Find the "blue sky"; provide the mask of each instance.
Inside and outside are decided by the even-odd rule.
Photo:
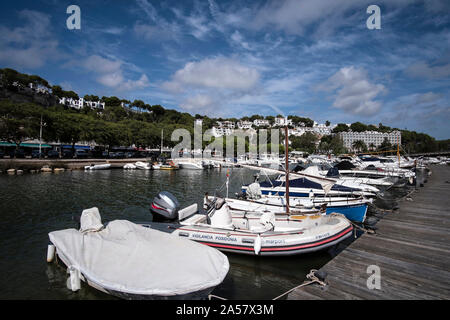
[[[80,94],[111,95],[132,100],[136,99],[193,114],[199,113],[214,117],[239,117],[257,114],[266,115],[289,114],[309,117],[319,122],[348,123],[359,121],[369,124],[382,124],[427,133],[439,139],[450,139],[450,92],[450,2],[446,0],[325,1],[321,0],[227,1],[212,0],[184,1],[119,0],[113,1],[59,1],[54,0],[28,1],[2,1],[0,13],[0,67],[11,67],[21,72],[37,74],[67,90],[74,90]],[[81,30],[69,30],[66,26],[67,6],[77,4],[81,10]],[[381,30],[371,30],[366,27],[367,7],[374,4],[381,8]]]

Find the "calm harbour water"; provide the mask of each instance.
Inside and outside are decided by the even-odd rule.
[[[116,170],[94,171],[70,171],[57,174],[27,174],[16,176],[0,175],[0,212],[2,220],[0,227],[0,299],[116,299],[84,284],[79,292],[73,293],[66,288],[66,270],[54,263],[48,264],[46,258],[49,232],[69,228],[77,228],[73,217],[81,214],[82,210],[95,206],[99,208],[103,222],[118,219],[123,219],[139,222],[152,220],[148,208],[154,196],[162,190],[170,191],[177,197],[182,208],[195,202],[201,204],[204,193],[214,194],[215,190],[223,186],[226,178],[226,169],[212,169],[203,171],[189,170],[166,171]],[[214,290],[213,294],[230,299],[271,299],[300,284],[311,269],[318,269],[333,257],[336,251],[324,251],[315,253],[289,257],[258,257],[226,253],[230,262],[230,270],[223,283]],[[253,172],[242,168],[235,168],[231,170],[229,192],[230,196],[239,191],[242,184],[252,182]],[[383,205],[388,208],[391,202],[387,201]]]

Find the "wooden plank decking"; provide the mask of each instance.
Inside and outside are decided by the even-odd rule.
[[[320,269],[328,274],[326,281],[328,285],[323,288],[316,284],[305,286],[292,291],[288,296],[289,300],[320,299],[334,300],[342,299],[450,299],[450,166],[431,166],[432,175],[428,178],[428,182],[411,195],[412,200],[403,199],[399,204],[399,210],[393,212],[386,215],[378,222],[376,235],[365,234],[352,243],[332,260]],[[380,269],[381,289],[371,289],[367,288],[367,282],[372,273],[367,273],[368,265],[377,265]]]

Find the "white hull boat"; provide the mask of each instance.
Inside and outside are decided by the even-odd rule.
[[[126,169],[131,170],[136,169],[136,165],[132,163],[127,163],[129,164],[125,164],[123,167],[123,169]]]
[[[152,167],[150,163],[143,162],[141,161],[137,161],[135,164],[136,169],[143,170],[148,170],[152,169]]]
[[[86,170],[105,170],[110,169],[111,165],[112,164],[98,164],[100,165],[96,165],[86,166],[83,168]]]
[[[179,165],[180,169],[200,170],[204,170],[205,169],[202,163],[192,162],[187,161],[181,162],[182,161],[178,162],[178,167]]]
[[[213,248],[201,245],[192,241],[155,230],[124,220],[113,220],[103,227],[97,207],[82,211],[80,230],[71,229],[49,232],[50,244],[46,261],[51,262],[55,255],[66,265],[70,274],[68,281],[68,287],[73,291],[80,289],[80,280],[105,293],[127,299],[204,299],[218,285],[223,281],[229,269],[229,263],[226,256]]]
[[[306,198],[297,198],[289,197],[289,211],[291,215],[324,214],[330,214],[337,213],[342,214],[349,220],[360,223],[365,221],[369,203],[371,203],[373,199],[352,199],[340,198],[340,200],[329,198],[310,199]],[[278,215],[286,215],[286,199],[283,197],[274,197],[266,196],[258,199],[242,200],[238,199],[224,198],[234,216],[236,212],[240,213],[245,212],[272,212]],[[214,199],[209,196],[204,198],[204,208]]]
[[[258,217],[247,217],[245,213],[232,212],[224,199],[218,199],[210,204],[208,211],[204,213],[197,212],[197,203],[178,211],[178,202],[169,192],[161,192],[153,201],[151,207],[154,222],[148,223],[151,227],[199,242],[223,251],[255,255],[271,256],[294,255],[326,249],[337,244],[352,235],[353,225],[342,215],[328,215],[314,214],[308,215],[276,217],[273,212],[264,212]]]

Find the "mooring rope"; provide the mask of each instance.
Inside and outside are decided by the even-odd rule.
[[[270,300],[277,300],[282,297],[299,288],[309,285],[313,283],[317,283],[321,286],[323,287],[327,285],[327,283],[319,279],[315,273],[319,270],[313,269],[311,269],[309,273],[305,276],[310,281],[306,281],[299,285],[291,289],[272,299]],[[209,295],[208,296],[208,300],[211,300],[211,298],[216,298],[222,300],[229,300],[229,299],[215,295],[211,294]]]
[[[315,269],[311,269],[311,270],[306,277],[311,281],[307,281],[295,287],[276,297],[271,300],[277,300],[287,294],[299,288],[309,285],[313,283],[318,283],[323,287],[327,285],[325,282],[320,280],[314,273],[318,271]]]

